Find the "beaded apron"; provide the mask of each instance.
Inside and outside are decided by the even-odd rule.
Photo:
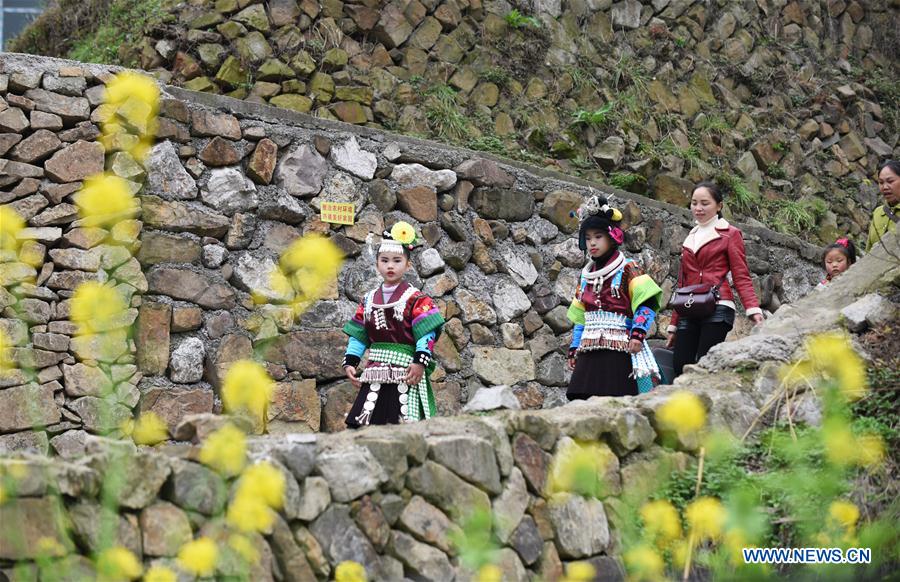
[[[578,349],[579,352],[605,349],[623,352],[627,352],[630,339],[628,319],[625,315],[604,311],[590,311],[585,313],[585,325],[580,345]],[[631,354],[632,365],[633,371],[631,376],[637,379],[661,377],[657,363],[647,342],[642,342],[642,350],[636,354]]]
[[[426,370],[418,384],[408,385],[405,380],[408,369],[413,361],[413,347],[405,344],[389,343],[374,343],[370,348],[368,358],[370,363],[363,371],[359,380],[369,386],[362,412],[355,419],[361,425],[368,425],[378,399],[382,384],[396,384],[398,388],[401,417],[402,422],[412,422],[433,417],[434,411],[434,404],[429,397],[429,382],[428,377],[430,370]],[[427,368],[433,368],[433,363]]]

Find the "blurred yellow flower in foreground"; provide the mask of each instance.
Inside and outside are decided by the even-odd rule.
[[[275,520],[275,512],[261,500],[246,494],[238,493],[227,507],[226,519],[229,525],[242,532],[256,532],[269,533]]]
[[[154,112],[158,109],[160,94],[158,86],[154,80],[146,75],[130,71],[122,71],[107,83],[103,97],[104,102],[115,105],[120,105],[131,99],[135,99],[153,108]]]
[[[868,434],[856,436],[845,421],[838,419],[826,421],[823,426],[822,437],[827,459],[832,463],[839,466],[847,466],[854,465],[867,467],[876,466],[882,462],[885,455],[884,444],[880,436],[876,434]]]
[[[820,378],[834,381],[843,396],[849,400],[857,400],[865,394],[867,387],[866,368],[862,359],[853,348],[847,336],[841,333],[826,333],[809,338],[806,342],[807,359],[785,366],[781,373],[782,381],[790,385],[813,381]]]
[[[726,512],[721,502],[717,499],[709,497],[702,497],[690,503],[685,510],[686,518],[692,532],[700,539],[718,539],[722,534],[726,518]]]
[[[176,582],[177,577],[174,571],[164,566],[152,566],[145,574],[142,582]]]
[[[663,558],[650,545],[639,545],[625,552],[623,557],[630,576],[629,580],[650,581],[664,580],[664,565]]]
[[[131,431],[132,440],[139,445],[146,445],[151,446],[160,443],[168,438],[168,428],[166,424],[158,415],[151,411],[148,411],[139,416],[135,422]]]
[[[17,235],[25,226],[24,220],[11,207],[4,205],[0,205],[0,251],[16,251],[20,245],[16,237]]]
[[[51,537],[44,536],[39,538],[36,545],[36,552],[40,557],[63,556],[68,553],[67,549],[57,540]]]
[[[640,514],[645,528],[651,539],[656,540],[661,545],[665,545],[671,541],[679,539],[682,535],[681,522],[677,511],[671,503],[665,500],[657,500],[646,503],[641,507]]]
[[[4,331],[0,328],[0,372],[16,368],[13,362],[6,352],[12,345],[9,339],[6,335]]]
[[[277,468],[267,462],[261,462],[247,468],[238,480],[236,493],[228,508],[226,518],[229,524],[242,532],[269,532],[274,521],[275,513],[271,510],[283,507],[286,484],[284,476]]]
[[[359,563],[351,560],[347,560],[338,564],[335,570],[335,582],[367,582],[368,580],[365,568]]]
[[[124,217],[132,215],[140,209],[125,180],[112,174],[99,174],[86,179],[82,188],[74,197],[81,218],[85,226],[112,226]]]
[[[603,494],[606,486],[606,473],[614,455],[610,449],[604,444],[594,443],[580,443],[576,441],[567,441],[558,448],[553,459],[547,481],[547,494],[570,492],[589,497],[598,497]]]
[[[290,245],[281,256],[279,262],[279,270],[273,275],[272,286],[282,294],[293,296],[292,301],[296,315],[300,314],[323,295],[335,281],[344,259],[343,253],[329,238],[316,234],[309,234],[300,238]]]
[[[202,537],[195,540],[185,543],[180,549],[177,556],[177,562],[181,568],[190,573],[200,577],[206,577],[210,576],[214,573],[218,559],[218,549],[214,541],[207,537]]]
[[[476,576],[476,582],[502,582],[503,578],[502,575],[502,571],[497,565],[491,564],[486,564],[479,569]]]
[[[726,532],[724,538],[724,544],[728,552],[732,563],[736,565],[744,565],[743,552],[743,548],[753,547],[749,542],[745,533],[742,529],[735,527]]]
[[[248,412],[264,430],[267,420],[268,406],[275,388],[275,384],[261,364],[251,360],[240,360],[233,363],[226,374],[222,389],[222,395],[225,411],[229,413]]]
[[[110,330],[126,325],[122,318],[126,310],[126,306],[120,294],[113,288],[98,282],[89,281],[79,285],[76,289],[71,301],[70,320],[77,325],[79,335],[86,335]]]
[[[663,428],[675,431],[680,434],[689,434],[698,431],[704,427],[706,422],[706,411],[700,398],[695,394],[685,391],[680,391],[673,394],[656,412],[656,418]]]
[[[237,553],[246,563],[255,563],[259,561],[260,557],[259,551],[253,543],[246,536],[239,534],[232,534],[229,538],[228,543],[229,547]]]
[[[860,513],[858,507],[853,503],[843,500],[836,500],[831,503],[828,512],[828,519],[831,524],[839,526],[849,533],[853,532],[859,519]]]
[[[97,579],[101,581],[115,582],[126,580],[133,580],[141,576],[143,569],[141,563],[132,552],[125,548],[120,546],[115,546],[103,551],[99,556],[96,563],[97,573]]]
[[[270,463],[266,462],[260,462],[249,467],[244,471],[238,483],[238,494],[246,493],[262,501],[274,509],[279,509],[283,506],[286,487],[286,483],[284,475],[280,470]]]
[[[875,466],[881,464],[885,456],[885,447],[884,442],[880,436],[876,434],[869,434],[858,437],[857,441],[858,463],[863,466]]]
[[[240,473],[246,463],[246,438],[244,433],[229,422],[212,433],[205,439],[201,448],[199,459],[204,464],[212,468],[224,476],[233,476]]]
[[[596,570],[593,565],[588,562],[580,561],[570,563],[566,570],[566,574],[564,578],[564,582],[591,582],[596,575]]]

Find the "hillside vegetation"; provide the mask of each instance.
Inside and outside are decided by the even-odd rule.
[[[731,187],[730,210],[746,221],[758,220],[782,231],[825,242],[848,233],[860,240],[879,196],[872,182],[879,160],[897,156],[900,85],[898,78],[898,2],[892,0],[787,2],[783,0],[740,1],[638,0],[536,0],[516,3],[474,0],[314,1],[195,0],[190,2],[120,0],[60,1],[11,44],[11,50],[141,67],[173,84],[435,139],[551,167],[673,203],[686,205],[691,183],[713,177]]]

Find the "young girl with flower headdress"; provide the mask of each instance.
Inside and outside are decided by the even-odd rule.
[[[849,238],[844,237],[838,239],[833,243],[825,248],[823,255],[823,265],[826,271],[826,277],[818,284],[817,288],[823,288],[836,277],[846,271],[856,260],[856,249],[854,244]]]
[[[579,246],[591,258],[582,271],[580,282],[568,311],[568,317],[575,324],[568,358],[570,369],[574,370],[567,392],[569,400],[584,399],[594,396],[622,396],[648,392],[660,378],[659,368],[645,339],[661,306],[661,289],[642,269],[639,263],[625,257],[618,249],[625,239],[620,224],[623,216],[618,209],[610,207],[605,197],[592,196],[579,208],[577,215],[580,220]]]
[[[418,241],[414,228],[402,220],[384,233],[375,257],[377,269],[383,280],[381,285],[367,293],[352,319],[342,328],[349,338],[343,365],[346,375],[359,392],[345,422],[352,428],[373,424],[393,424],[427,419],[435,415],[435,401],[429,378],[435,367],[432,356],[433,346],[444,325],[444,320],[431,298],[402,279],[410,265],[410,253]],[[369,353],[367,366],[357,378],[357,368],[367,348]]]

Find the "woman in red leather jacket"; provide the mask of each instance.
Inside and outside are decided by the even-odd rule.
[[[693,189],[690,207],[697,224],[690,232],[683,243],[680,277],[677,286],[682,287],[704,283],[719,286],[720,297],[713,314],[703,319],[693,319],[681,318],[674,312],[668,331],[667,347],[674,347],[674,376],[680,375],[685,365],[695,363],[707,353],[711,347],[723,341],[733,326],[735,317],[734,286],[749,317],[756,326],[764,320],[752,283],[741,231],[727,222],[720,214],[723,206],[723,195],[719,187],[711,182],[701,182]],[[727,277],[730,272],[732,280],[730,286]]]

